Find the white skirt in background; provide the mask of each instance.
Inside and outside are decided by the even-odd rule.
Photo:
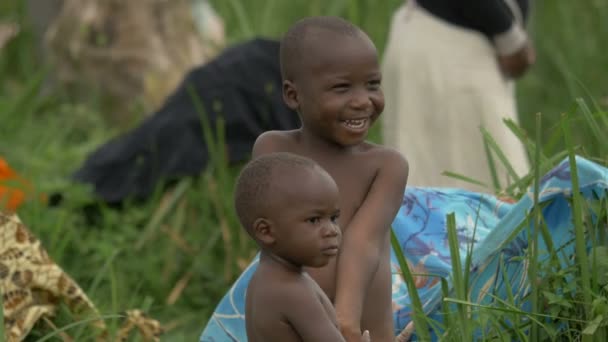
[[[523,146],[503,122],[502,118],[511,118],[517,122],[517,112],[512,82],[505,79],[500,72],[492,45],[482,34],[446,23],[411,2],[398,10],[393,17],[383,63],[383,88],[387,104],[382,117],[384,143],[397,149],[407,157],[410,167],[409,186],[433,186],[456,187],[478,191],[492,191],[492,181],[480,126],[488,130],[501,148],[520,177],[528,172],[529,165]],[[445,171],[451,171],[486,183],[490,188],[484,188],[459,180],[441,175]],[[507,173],[498,158],[494,157],[502,187],[507,184]]]

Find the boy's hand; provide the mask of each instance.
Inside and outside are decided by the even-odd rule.
[[[365,330],[363,333],[362,337],[361,335],[361,342],[371,342],[371,340],[370,335],[368,330]]]
[[[369,342],[369,333],[366,329],[362,336],[360,329],[352,329],[354,328],[344,326],[340,324],[340,331],[346,342],[355,342],[364,341]],[[366,334],[365,334],[367,331],[367,336],[368,340],[365,339]]]
[[[498,63],[500,68],[505,75],[510,78],[518,78],[524,75],[527,70],[535,63],[536,58],[536,54],[534,48],[530,42],[528,41],[521,49],[510,55],[504,56],[498,56]]]
[[[407,325],[395,339],[394,342],[406,342],[410,341],[411,338],[414,331],[414,324],[415,323],[411,322],[407,324]]]

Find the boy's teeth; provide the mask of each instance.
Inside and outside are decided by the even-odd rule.
[[[344,121],[346,125],[352,128],[359,128],[363,127],[366,121],[366,119],[357,119],[355,120],[346,120]]]

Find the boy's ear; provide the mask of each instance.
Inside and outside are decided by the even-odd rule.
[[[274,234],[274,230],[272,228],[272,222],[265,218],[257,218],[253,224],[253,233],[256,239],[261,243],[268,246],[272,245],[277,240]]]
[[[289,80],[284,80],[283,83],[283,88],[282,90],[284,102],[286,103],[289,108],[295,111],[298,111],[299,105],[297,91],[295,86],[293,82]]]

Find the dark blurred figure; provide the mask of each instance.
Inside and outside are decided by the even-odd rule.
[[[408,157],[411,169],[408,184],[416,186],[436,186],[459,187],[474,190],[493,190],[441,175],[445,171],[455,172],[491,185],[487,153],[479,129],[480,125],[489,131],[519,175],[528,171],[528,160],[522,145],[504,124],[501,118],[509,118],[518,122],[513,80],[523,75],[535,61],[534,49],[524,27],[529,10],[528,0],[410,0],[394,13],[383,63],[383,86],[386,98],[383,130],[385,143],[398,149]],[[501,185],[505,186],[506,170],[494,154]]]
[[[260,38],[247,41],[230,47],[208,63],[190,71],[164,104],[155,112],[135,128],[101,146],[91,154],[75,175],[75,180],[92,185],[97,196],[107,203],[116,204],[130,198],[146,200],[157,187],[181,178],[199,175],[212,160],[212,153],[223,153],[228,164],[247,160],[257,136],[268,130],[285,130],[297,128],[300,123],[297,114],[286,106],[282,99],[278,41]],[[220,136],[217,130],[220,117],[223,123],[224,137],[223,150],[212,150],[207,141],[216,139]],[[208,135],[202,128],[208,125]]]

